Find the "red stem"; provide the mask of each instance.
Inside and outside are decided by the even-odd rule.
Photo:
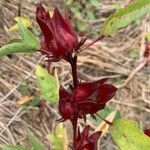
[[[76,55],[73,59],[73,63],[71,64],[72,72],[73,82],[74,88],[78,85],[78,81],[77,70],[77,57]]]
[[[73,150],[74,150],[76,142],[77,134],[77,126],[78,118],[74,118],[72,121],[73,129]]]
[[[51,65],[51,64],[48,60],[47,69],[47,70],[50,75],[51,71],[50,69]]]
[[[74,88],[78,85],[78,81],[77,68],[77,56],[76,54],[73,58],[72,54],[68,54],[67,56],[67,60],[70,64],[71,65],[72,75]]]
[[[93,44],[97,42],[105,37],[106,36],[102,35],[100,36],[95,39],[90,43],[84,46],[81,50],[82,51],[93,45]]]
[[[113,123],[105,119],[100,115],[97,113],[96,114],[97,116],[104,121],[110,126],[114,124]]]
[[[70,63],[72,72],[73,84],[73,89],[77,87],[78,83],[77,67],[77,55],[72,56],[72,53],[68,53],[67,58],[66,56],[66,60]],[[75,147],[77,135],[77,127],[78,117],[74,117],[71,121],[72,122],[73,130],[73,150]]]

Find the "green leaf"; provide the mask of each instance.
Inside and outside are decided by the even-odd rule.
[[[113,126],[110,127],[110,132],[116,144],[119,146],[120,150],[149,150],[150,146],[150,138],[143,133],[138,127],[138,123],[132,120],[124,119],[120,119],[113,122]]]
[[[8,145],[9,146],[5,146],[5,147],[1,149],[4,150],[31,150],[28,148],[26,148],[22,146],[16,145],[18,146],[14,146]]]
[[[97,112],[97,113],[103,117],[104,118],[105,118],[114,111],[116,111],[116,114],[114,120],[121,118],[121,115],[119,111],[114,108],[106,107],[105,108]],[[90,117],[89,119],[93,122],[95,126],[97,126],[103,121],[98,117],[96,117],[96,120]]]
[[[28,45],[25,43],[10,43],[12,44],[8,44],[0,48],[0,56],[2,56],[15,53],[30,53],[35,51],[38,50],[34,48],[36,47],[33,47],[29,45]]]
[[[109,35],[121,28],[125,27],[126,26],[132,22],[138,20],[136,19],[140,19],[144,14],[145,16],[145,14],[150,12],[150,0],[136,0],[136,1],[128,5],[127,7],[120,9],[115,13],[109,17],[108,18],[105,22],[103,26],[103,31],[101,32],[105,35]]]
[[[47,139],[53,144],[53,150],[68,150],[68,141],[67,132],[65,128],[63,127],[63,123],[59,123],[57,126],[54,134],[51,134],[47,135]]]
[[[33,34],[23,25],[21,21],[18,21],[19,28],[21,35],[21,39],[15,39],[11,40],[8,44],[3,46],[3,47],[0,48],[0,56],[2,56],[14,53],[29,53],[34,52],[38,50],[40,46],[39,47],[39,42]]]
[[[82,16],[82,15],[79,8],[77,7],[72,7],[70,8],[73,13],[74,13],[75,17],[80,18],[81,20]]]
[[[91,4],[95,7],[99,7],[100,3],[100,1],[98,0],[89,0]]]
[[[21,21],[18,21],[19,29],[19,30],[21,34],[21,36],[23,40],[23,42],[31,46],[36,48],[37,50],[39,47],[39,42],[35,36],[25,27]]]
[[[45,149],[43,145],[32,135],[29,135],[28,138],[29,141],[32,146],[32,150],[44,150]]]
[[[39,88],[41,95],[42,98],[52,103],[54,103],[58,102],[59,96],[59,88],[58,83],[54,77],[47,72],[48,71],[39,66],[37,66],[36,68],[36,72],[35,70],[37,84]]]
[[[92,20],[96,19],[95,18],[95,16],[93,12],[91,11],[87,11],[86,13],[88,18]]]
[[[129,57],[134,59],[139,58],[139,52],[136,50],[131,51],[129,53]]]

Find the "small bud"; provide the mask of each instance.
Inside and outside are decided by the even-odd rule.
[[[96,132],[91,135],[89,135],[90,127],[91,126],[86,126],[82,132],[81,134],[79,130],[78,135],[78,136],[76,140],[75,147],[74,149],[77,150],[97,150],[97,148],[98,140],[101,134],[101,132]]]

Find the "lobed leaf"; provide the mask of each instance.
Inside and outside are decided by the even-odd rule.
[[[112,136],[117,145],[120,147],[120,150],[148,150],[150,147],[150,138],[143,133],[138,127],[138,123],[132,120],[124,119],[119,119],[113,122],[113,126],[110,127],[110,133]]]
[[[21,35],[21,39],[15,39],[11,40],[8,44],[3,46],[3,47],[0,48],[0,56],[2,56],[15,53],[29,53],[34,52],[38,50],[40,46],[39,42],[35,36],[23,25],[21,21],[18,21],[19,28]]]

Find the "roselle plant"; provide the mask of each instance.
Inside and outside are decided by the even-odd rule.
[[[132,149],[133,150],[147,150],[150,146],[150,138],[138,129],[137,123],[131,120],[125,119],[119,119],[113,122],[111,122],[96,113],[105,108],[107,102],[113,98],[117,91],[117,87],[111,84],[107,84],[108,78],[103,78],[96,81],[89,81],[83,82],[79,79],[77,71],[77,64],[78,56],[81,52],[85,50],[91,46],[96,42],[102,39],[106,36],[110,35],[117,30],[126,26],[130,23],[140,18],[145,14],[150,11],[150,0],[138,0],[133,2],[124,8],[120,9],[115,13],[108,18],[105,22],[100,36],[96,38],[90,43],[86,44],[86,37],[79,39],[78,35],[73,28],[66,12],[64,16],[56,6],[53,16],[50,16],[49,12],[45,10],[42,4],[37,4],[36,13],[36,19],[39,26],[42,32],[42,37],[40,41],[28,30],[20,20],[18,22],[18,26],[21,34],[21,38],[13,40],[6,45],[0,48],[0,56],[1,56],[13,53],[24,52],[39,52],[47,58],[46,70],[39,66],[37,67],[35,72],[36,76],[37,83],[40,91],[42,100],[40,104],[44,103],[42,101],[56,102],[58,106],[58,110],[61,117],[56,121],[63,122],[67,120],[71,121],[72,127],[73,136],[71,147],[74,150],[98,150],[98,141],[102,134],[102,131],[97,131],[90,133],[91,126],[84,126],[82,132],[80,128],[79,120],[83,119],[86,125],[87,114],[96,119],[97,115],[110,126],[110,133],[117,144],[122,150]],[[58,82],[58,78],[53,76],[52,75],[51,63],[60,61],[62,59],[69,63],[71,68],[72,80],[72,84],[70,84],[70,88],[66,89]],[[36,139],[31,142],[32,147],[27,149],[41,150],[45,148],[40,143],[38,147],[37,140]],[[147,44],[144,54],[143,58],[149,59],[149,45]],[[8,147],[10,146],[4,148],[4,150],[13,150],[14,147]],[[24,150],[28,148],[21,147],[16,150]],[[142,141],[137,139],[142,139]],[[32,140],[30,137],[30,141]]]
[[[102,79],[97,81],[91,82],[86,82],[80,83],[77,72],[77,64],[78,52],[80,49],[81,43],[83,44],[82,39],[78,43],[78,38],[68,19],[67,14],[63,17],[58,8],[55,8],[53,17],[51,18],[49,14],[43,7],[40,3],[37,7],[36,16],[37,21],[41,29],[44,37],[41,43],[41,48],[40,50],[42,54],[46,55],[48,63],[62,59],[66,60],[70,65],[72,70],[72,74],[73,84],[70,89],[66,90],[64,87],[60,86],[59,93],[59,111],[62,118],[58,121],[64,121],[68,119],[71,121],[73,128],[73,149],[81,149],[82,145],[78,148],[76,148],[78,133],[77,134],[78,122],[78,118],[84,118],[86,121],[86,114],[90,114],[94,117],[95,113],[101,109],[105,107],[106,102],[110,100],[114,96],[117,89],[115,86],[105,83],[107,79]],[[91,146],[85,146],[90,150]],[[90,130],[86,130],[87,133]],[[96,142],[94,142],[96,148]]]

